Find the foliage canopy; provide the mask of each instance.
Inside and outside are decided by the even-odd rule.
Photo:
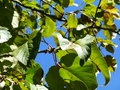
[[[105,85],[109,84],[110,78],[110,72],[114,72],[115,70],[116,61],[111,54],[108,54],[104,57],[101,52],[101,48],[106,50],[107,52],[114,54],[114,47],[118,46],[111,40],[118,37],[116,35],[120,35],[119,30],[116,26],[115,19],[120,19],[119,11],[115,4],[120,5],[120,0],[38,0],[39,1],[31,0],[0,0],[0,89],[11,90],[94,90],[98,87],[98,83],[96,78],[98,72],[102,72],[104,76],[105,80]],[[43,77],[44,71],[39,64],[35,62],[35,58],[38,53],[48,53],[53,55],[53,59],[56,65],[51,67],[45,77]],[[52,47],[49,43],[47,43],[45,39],[49,39],[49,37],[54,37],[54,42],[55,40],[56,47]],[[48,45],[48,49],[42,51],[38,48],[42,42]],[[71,12],[67,11],[70,7],[77,9]],[[102,32],[105,36],[97,35]],[[99,3],[94,4],[97,1]]]

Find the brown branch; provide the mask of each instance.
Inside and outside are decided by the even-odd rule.
[[[39,9],[38,9],[31,7],[25,5],[20,2],[15,0],[10,0],[12,1],[27,9],[31,9],[30,10],[38,12],[47,16],[51,18],[58,19],[56,20],[67,22],[67,20],[60,18],[59,18],[54,15],[47,14],[47,13]]]
[[[100,7],[101,0],[99,0],[99,3],[96,10],[95,17],[95,21],[96,19],[98,10]]]
[[[86,28],[93,28],[106,30],[110,30],[110,31],[119,35],[120,35],[120,31],[118,30],[107,28],[102,27],[98,26],[91,26]]]

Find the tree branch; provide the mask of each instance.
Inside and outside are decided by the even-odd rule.
[[[120,35],[120,31],[119,30],[109,29],[111,28],[106,28],[98,26],[91,26],[87,28],[93,28],[106,30],[110,30],[110,31],[119,35]]]
[[[67,22],[67,20],[60,18],[59,18],[54,15],[47,14],[47,13],[39,9],[38,9],[31,7],[25,5],[18,1],[14,0],[11,0],[14,2],[25,8],[30,9],[30,10],[38,12],[47,16],[51,18],[58,19],[56,20]]]
[[[95,21],[96,19],[96,18],[98,10],[100,7],[101,0],[99,0],[99,3],[96,10],[95,17]]]

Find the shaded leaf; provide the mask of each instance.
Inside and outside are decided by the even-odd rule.
[[[10,47],[7,43],[3,43],[1,44],[0,45],[0,54],[8,53],[12,51]]]
[[[46,81],[49,86],[52,90],[66,90],[64,89],[65,83],[61,77],[59,75],[59,69],[57,67],[53,66],[49,69],[49,71],[46,76]]]
[[[107,63],[108,67],[108,69],[112,72],[114,72],[117,67],[117,61],[114,59],[115,58],[109,55],[108,55],[104,57]]]
[[[34,84],[40,84],[40,82],[43,76],[43,71],[39,64],[36,63],[35,66],[31,67],[33,68],[28,68],[26,72],[27,74],[25,80],[26,80],[31,83]]]

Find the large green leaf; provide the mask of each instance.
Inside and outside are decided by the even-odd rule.
[[[103,74],[105,78],[106,82],[105,80],[105,85],[107,85],[110,80],[110,75],[107,64],[105,60],[100,52],[100,51],[96,44],[92,44],[91,47],[91,54],[90,59],[96,64]]]
[[[0,2],[0,26],[3,26],[8,28],[12,28],[12,21],[14,12],[13,5],[11,3],[5,2],[6,3]],[[6,1],[7,1],[8,0],[6,0]],[[7,8],[6,9],[6,7],[7,7]]]
[[[13,54],[18,60],[20,62],[25,65],[27,65],[27,61],[29,56],[29,51],[28,47],[27,42],[21,46],[13,52]]]
[[[43,33],[42,33],[44,37],[48,37],[53,36],[51,35],[55,32],[56,26],[55,20],[54,22],[51,18],[50,18],[46,16],[45,19],[45,26],[42,28],[44,29]]]
[[[68,16],[67,22],[70,29],[71,28],[76,28],[78,23],[78,21],[76,17],[75,18],[75,14],[71,14],[69,15]]]
[[[8,30],[7,28],[3,27],[0,26],[0,43],[7,42],[12,36]]]
[[[92,41],[93,43],[94,37],[93,36],[87,35],[83,38],[78,40],[74,43],[70,41],[67,39],[63,38],[61,34],[60,33],[56,33],[56,34],[58,38],[59,43],[62,50],[64,50],[71,49],[76,51],[78,55],[81,59],[85,59],[87,56],[87,55],[91,54],[87,51],[89,50],[88,43],[89,45]]]
[[[63,80],[71,85],[72,88],[73,86],[73,90],[93,90],[97,87],[97,83],[95,73],[95,68],[93,64],[88,60],[82,67],[80,64],[81,60],[79,58],[76,54],[70,53],[72,54],[68,54],[62,57],[61,59],[61,61],[62,59],[61,64],[64,68],[60,68],[59,72],[61,77],[63,78]]]
[[[33,84],[39,84],[43,76],[43,71],[39,64],[36,63],[35,66],[31,67],[33,68],[28,68],[26,72],[27,74],[25,80]]]
[[[64,90],[65,83],[61,77],[59,75],[59,68],[58,68],[54,66],[52,66],[49,70],[49,71],[46,76],[46,81],[50,88],[50,89],[55,90]]]

